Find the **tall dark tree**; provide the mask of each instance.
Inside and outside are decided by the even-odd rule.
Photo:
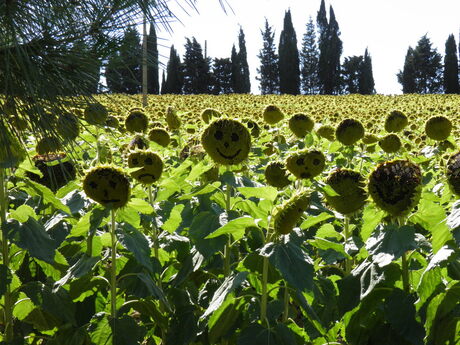
[[[300,63],[301,89],[304,94],[315,94],[319,93],[319,80],[318,76],[319,52],[316,41],[316,29],[311,16],[306,26],[306,32],[303,37],[302,46],[300,53]]]
[[[182,64],[179,56],[173,44],[170,49],[170,53],[169,60],[167,66],[167,75],[166,79],[165,86],[162,90],[162,94],[181,94],[183,86],[183,77]]]
[[[183,92],[186,94],[203,94],[210,93],[211,89],[211,77],[209,60],[204,57],[201,46],[193,36],[192,39],[186,38],[183,74],[184,80]]]
[[[459,78],[459,69],[457,51],[457,46],[453,33],[448,38],[445,45],[444,70],[443,74],[444,86],[445,93],[451,94],[460,93]]]
[[[212,84],[212,93],[217,95],[220,94],[228,94],[233,92],[232,81],[231,83],[232,68],[232,64],[230,58],[215,58],[213,63]]]
[[[240,85],[242,84],[242,78],[239,59],[239,55],[236,49],[235,45],[232,46],[231,57],[232,70],[231,79],[232,89],[234,93],[239,93],[240,89]]]
[[[442,72],[442,57],[437,51],[437,49],[432,47],[432,43],[428,37],[425,34],[418,42],[416,48],[412,50],[409,48],[404,67],[404,70],[398,74],[398,80],[403,86],[403,92],[405,92],[405,84],[410,87],[412,81],[409,77],[413,79],[414,89],[409,88],[410,92],[425,94],[442,92],[443,87]],[[407,65],[408,70],[406,70],[406,61]],[[411,70],[413,67],[413,73]]]
[[[363,60],[363,56],[352,56],[350,57],[346,57],[343,64],[342,69],[342,74],[343,86],[344,92],[351,94],[359,93],[361,71],[362,71]]]
[[[402,90],[404,94],[411,93],[417,93],[416,78],[416,70],[414,58],[414,49],[411,47],[409,47],[406,54],[403,70],[397,74],[398,81],[402,86]]]
[[[109,58],[106,70],[106,78],[109,91],[121,93],[135,94],[141,91],[141,60],[142,52],[140,42],[140,36],[135,27],[128,27],[125,31],[118,52],[114,52]]]
[[[239,86],[238,93],[250,93],[251,89],[249,68],[247,58],[247,52],[244,32],[240,26],[238,38],[238,47],[239,45],[238,58],[239,66],[241,73],[241,85]]]
[[[375,84],[373,74],[372,64],[372,60],[367,48],[366,48],[361,68],[359,79],[359,88],[358,92],[361,94],[368,95],[375,93]]]
[[[159,94],[159,64],[158,53],[157,38],[155,26],[155,22],[151,22],[147,39],[147,65],[148,63],[147,72],[147,79],[148,83],[147,88],[147,92],[150,94]]]
[[[320,92],[323,94],[339,94],[341,87],[341,82],[340,78],[341,72],[340,60],[343,49],[343,44],[340,38],[340,29],[332,6],[330,6],[329,13],[329,23],[326,19],[324,0],[322,0],[320,8],[317,17],[317,21],[320,33],[319,40],[319,54],[318,75],[320,87]]]
[[[297,40],[295,31],[292,22],[291,13],[289,9],[285,13],[283,29],[280,36],[279,51],[279,65],[280,87],[280,93],[285,94],[291,94],[296,95],[300,93],[300,81],[299,58],[299,54],[297,46]]]
[[[259,51],[258,57],[260,60],[260,66],[256,71],[260,74],[256,78],[260,83],[259,89],[263,95],[268,94],[279,94],[279,75],[278,56],[276,52],[276,48],[274,42],[274,33],[271,26],[269,26],[267,18],[265,20],[265,27],[263,31],[261,31],[263,42],[263,48]]]
[[[165,94],[166,88],[166,84],[165,71],[163,70],[162,74],[162,78],[160,92],[161,94]]]

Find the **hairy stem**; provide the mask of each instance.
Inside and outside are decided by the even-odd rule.
[[[113,322],[116,317],[116,291],[117,287],[116,272],[117,269],[116,264],[116,248],[117,244],[116,231],[115,210],[113,208],[111,211],[111,270],[110,279],[111,285],[110,283],[111,293],[111,315]]]
[[[409,275],[408,263],[406,255],[406,252],[404,252],[402,256],[402,274],[403,290],[407,293],[409,293],[410,292]]]
[[[264,323],[266,319],[267,313],[267,300],[268,296],[267,292],[268,272],[268,257],[263,257],[263,261],[262,282],[262,291],[261,300],[260,319],[261,323]]]
[[[230,266],[231,268],[231,238],[229,234],[227,242],[224,249],[224,276],[227,277],[230,275],[231,271]],[[226,187],[226,207],[227,217],[229,214],[229,212],[231,208],[231,186],[227,184]]]
[[[290,299],[289,290],[286,283],[285,282],[284,291],[284,309],[282,318],[282,322],[287,322],[289,315],[289,301]]]
[[[344,232],[345,246],[350,236],[349,221],[349,217],[347,216],[345,216],[344,223]],[[345,261],[345,273],[346,275],[350,274],[352,267],[352,259],[346,258]]]

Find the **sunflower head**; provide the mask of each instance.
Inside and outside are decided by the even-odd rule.
[[[329,141],[334,141],[335,139],[335,131],[333,127],[329,125],[322,125],[317,129],[316,133],[321,137],[328,140]]]
[[[40,155],[44,155],[49,153],[56,152],[62,149],[62,146],[60,142],[57,138],[53,137],[44,137],[37,142],[36,148],[36,152]]]
[[[310,204],[310,196],[308,192],[303,192],[293,196],[279,207],[277,209],[274,216],[274,229],[277,234],[281,235],[285,235],[290,233],[299,221],[304,213],[308,208]]]
[[[450,156],[447,162],[446,169],[446,173],[448,184],[452,192],[458,196],[460,196],[460,152],[457,153]]]
[[[417,205],[420,199],[422,186],[422,174],[420,168],[415,164],[407,160],[395,160],[379,164],[369,177],[368,190],[370,195],[377,206],[393,217],[397,217],[404,216],[411,212],[413,208]]]
[[[401,140],[397,134],[392,133],[387,135],[380,140],[379,141],[379,145],[385,153],[394,153],[400,150],[402,146]]]
[[[86,121],[90,124],[97,125],[104,125],[108,116],[108,112],[107,110],[102,104],[98,103],[91,103],[85,108],[84,113],[84,117]]]
[[[336,195],[331,195],[326,192],[325,197],[328,205],[329,205],[338,212],[345,215],[353,214],[361,209],[364,205],[368,196],[365,187],[365,182],[363,177],[360,173],[346,169],[337,169],[330,174],[326,181],[326,184],[331,187],[335,194]]]
[[[361,122],[355,119],[344,119],[337,127],[335,133],[336,139],[344,145],[352,145],[364,137],[365,130]]]
[[[208,109],[204,109],[201,114],[201,119],[207,124],[209,124],[213,117],[219,117],[221,116],[220,112],[216,110],[211,108],[206,108]]]
[[[301,113],[297,113],[292,116],[289,120],[289,129],[293,132],[296,137],[300,138],[304,138],[307,133],[311,132],[314,126],[314,122],[308,115]]]
[[[131,172],[131,176],[138,181],[143,184],[148,185],[158,181],[161,176],[163,169],[163,163],[160,157],[156,154],[150,151],[146,150],[140,150],[132,152],[128,155],[128,165],[129,169],[138,168],[138,169]]]
[[[218,119],[211,123],[204,131],[201,138],[201,142],[204,149],[214,162],[225,165],[233,165],[241,163],[248,157],[251,146],[251,137],[247,127],[238,121],[230,119]]]
[[[129,180],[125,173],[120,169],[112,166],[100,166],[92,169],[87,172],[83,180],[83,188],[87,196],[105,207],[116,209],[125,206],[128,202],[130,195],[130,185]]]
[[[142,109],[136,108],[135,109],[131,109],[127,116],[125,120],[125,126],[127,131],[131,133],[141,133],[145,132],[148,127],[148,123],[149,121],[147,116]]]
[[[173,107],[169,106],[168,105],[166,112],[166,121],[169,128],[169,129],[173,130],[177,130],[179,129],[181,125],[181,121],[176,111]]]
[[[57,123],[56,130],[64,140],[68,141],[75,140],[78,136],[80,132],[79,123],[78,119],[73,113],[69,112],[65,112],[58,117]]]
[[[161,146],[166,147],[170,142],[170,136],[168,132],[163,128],[159,128],[157,127],[150,130],[149,135],[149,140],[155,142]]]
[[[325,157],[323,153],[319,151],[315,150],[304,150],[292,154],[287,158],[286,163],[286,167],[292,174],[298,178],[303,179],[310,179],[320,174],[324,170],[325,166]]]
[[[428,137],[432,139],[437,141],[441,141],[446,140],[449,136],[452,130],[452,125],[451,121],[447,118],[443,116],[432,116],[425,124],[425,132]]]
[[[279,188],[283,188],[290,184],[290,180],[288,178],[288,173],[283,163],[278,161],[274,161],[269,163],[266,167],[264,174],[266,182],[271,186]]]
[[[394,133],[402,131],[408,124],[408,119],[406,115],[400,111],[396,110],[394,110],[386,117],[385,122],[385,131],[389,132],[390,133]]]
[[[266,123],[270,125],[274,125],[280,121],[284,118],[284,115],[282,111],[275,105],[270,105],[266,106],[263,112],[263,118]]]
[[[34,164],[42,174],[42,178],[37,174],[27,171],[25,175],[32,180],[46,186],[54,192],[76,178],[76,170],[73,162],[62,152],[54,153],[43,155],[37,155],[31,158]]]

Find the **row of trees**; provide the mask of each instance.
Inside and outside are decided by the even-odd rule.
[[[432,93],[460,93],[459,78],[459,63],[457,53],[457,46],[454,35],[450,34],[445,44],[445,54],[444,59],[433,45],[425,33],[418,42],[415,48],[409,47],[407,51],[403,69],[397,74],[398,82],[402,85],[403,93],[419,93],[423,94]]]

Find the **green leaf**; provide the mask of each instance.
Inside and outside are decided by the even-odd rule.
[[[19,296],[18,302],[16,302],[16,303],[13,310],[13,314],[17,319],[22,321],[23,320],[36,308],[33,302],[22,292],[21,292]]]
[[[90,230],[96,230],[101,224],[104,218],[108,217],[110,211],[108,209],[100,207],[101,206],[97,206],[80,218],[78,222],[72,229],[69,236],[74,237],[86,236]]]
[[[200,186],[196,188],[190,193],[184,194],[177,199],[181,201],[184,200],[189,200],[194,197],[196,196],[208,194],[218,190],[221,184],[220,182],[213,182],[213,183]]]
[[[116,213],[116,220],[119,224],[123,222],[128,223],[134,227],[139,227],[140,225],[140,216],[136,209],[128,205],[128,206],[118,209]]]
[[[421,199],[421,200],[418,206],[418,210],[410,219],[415,223],[419,224],[427,230],[431,232],[432,236],[432,248],[435,253],[448,241],[452,239],[452,235],[445,221],[446,215],[444,208],[439,204],[426,199]]]
[[[239,272],[235,275],[233,275],[226,278],[220,287],[216,290],[210,303],[204,314],[200,317],[203,319],[206,318],[219,308],[223,303],[227,295],[231,292],[237,287],[239,287],[246,279],[249,272]]]
[[[258,324],[252,324],[242,330],[239,336],[237,341],[237,345],[258,345],[277,344],[274,334],[268,329]]]
[[[150,258],[150,252],[151,252],[149,244],[144,234],[143,234],[130,224],[126,223],[121,223],[116,231],[118,240],[126,250],[133,254],[138,263],[145,267],[149,272],[153,272],[152,264]]]
[[[414,305],[415,300],[413,296],[406,293],[398,289],[394,289],[391,295],[386,298],[384,306],[385,319],[391,324],[391,328],[398,333],[400,337],[404,339],[409,343],[415,345],[423,345],[425,341],[423,341],[425,334],[423,327],[416,320],[416,311]]]
[[[316,237],[325,239],[328,238],[336,238],[334,239],[339,240],[342,238],[341,234],[337,232],[332,224],[327,223],[327,224],[322,225],[317,231],[316,233]]]
[[[217,252],[223,249],[225,245],[226,241],[226,237],[221,237],[210,239],[205,239],[207,235],[208,235],[220,227],[219,216],[212,212],[208,211],[204,211],[199,213],[198,215],[194,217],[189,231],[189,236],[192,242],[196,247],[199,252],[206,258],[208,258]]]
[[[270,200],[272,202],[277,198],[278,192],[276,188],[274,187],[268,186],[264,186],[266,187],[241,187],[237,188],[238,192],[242,194],[245,198],[254,198]]]
[[[370,236],[374,230],[381,221],[385,215],[384,211],[378,209],[372,204],[368,204],[365,208],[363,212],[363,219],[361,231],[361,237],[364,242],[367,241]]]
[[[269,258],[269,262],[279,271],[284,279],[293,287],[300,290],[313,290],[313,274],[314,276],[313,262],[309,256],[296,244],[290,241],[283,243],[270,243],[260,250],[261,255]]]
[[[111,321],[110,324],[112,327],[112,332],[114,335],[114,340],[113,345],[136,345],[140,344],[143,340],[146,333],[146,329],[134,320],[134,318],[128,315],[124,315],[116,318],[114,324]]]
[[[240,240],[245,234],[245,229],[249,227],[258,227],[255,221],[252,217],[246,216],[242,217],[231,220],[224,225],[204,238],[208,239],[215,238],[222,235],[228,234],[233,236],[236,241]]]
[[[22,223],[26,222],[29,217],[35,218],[33,219],[38,220],[38,217],[35,212],[33,208],[27,205],[21,205],[16,209],[11,211],[10,214],[10,218],[14,219]]]
[[[173,233],[178,227],[181,224],[182,220],[182,216],[181,214],[185,207],[185,205],[183,204],[176,204],[171,211],[168,219],[163,223],[162,228],[170,233]]]
[[[88,273],[92,271],[93,267],[100,261],[100,257],[90,257],[84,253],[77,261],[74,265],[69,268],[65,276],[55,283],[53,291],[66,284],[69,280],[78,278],[82,277]]]
[[[173,315],[167,334],[165,344],[183,345],[187,345],[192,343],[196,337],[197,333],[197,326],[198,322],[197,317],[195,314],[195,308],[192,306],[185,306],[177,309]]]
[[[371,255],[373,255],[373,261],[381,267],[383,267],[389,264],[393,261],[401,257],[404,253],[417,247],[415,240],[415,227],[406,225],[401,227],[396,225],[390,224],[392,225],[379,226],[370,238],[366,241],[366,248]]]
[[[112,331],[108,317],[107,313],[97,313],[92,319],[89,326],[89,330],[91,341],[96,345],[112,345]]]
[[[31,256],[49,263],[54,263],[55,251],[57,247],[56,243],[49,235],[46,231],[43,225],[33,218],[29,217],[27,221],[23,223],[20,223],[15,220],[11,220],[6,224],[9,234],[9,239],[19,247],[28,251]]]
[[[213,312],[208,321],[209,337],[211,344],[216,344],[221,338],[226,336],[233,327],[239,316],[242,308],[244,307],[245,303],[244,299],[240,298],[235,299],[228,299],[214,312]]]
[[[319,249],[324,250],[333,250],[341,254],[345,257],[347,258],[351,258],[351,256],[345,252],[343,245],[339,243],[330,241],[323,238],[316,237],[314,238],[316,239],[307,241],[313,246]]]
[[[70,215],[71,213],[69,207],[63,204],[55,195],[50,189],[40,184],[28,179],[23,179],[24,188],[30,195],[38,195],[41,197],[44,204],[46,205],[51,204],[55,209],[60,210]]]
[[[142,199],[138,198],[133,198],[129,201],[127,206],[131,208],[131,209],[135,209],[138,212],[144,214],[148,214],[146,215],[153,213],[153,207],[146,201]]]
[[[308,217],[307,218],[305,221],[304,220],[300,226],[301,230],[305,230],[317,224],[329,219],[333,217],[333,214],[323,212],[316,216],[312,216]]]

